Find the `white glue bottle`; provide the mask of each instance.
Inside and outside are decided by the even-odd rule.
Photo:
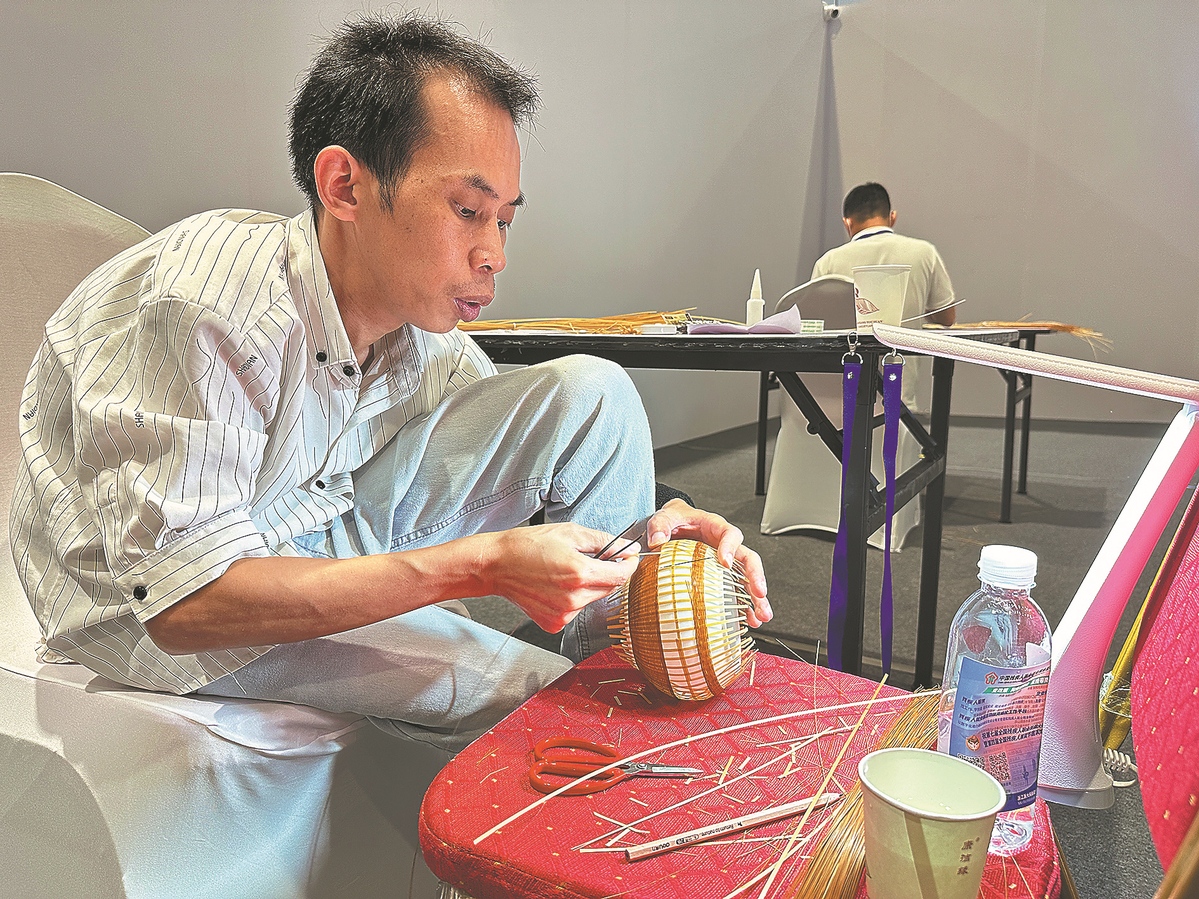
[[[751,326],[758,323],[763,319],[764,309],[764,300],[762,296],[760,277],[760,269],[756,269],[746,307],[746,325]]]
[[[993,775],[1005,788],[1008,800],[996,819],[989,851],[1009,856],[1031,841],[1044,708],[1050,670],[1051,636],[1047,620],[1029,593],[1035,582],[1037,558],[1033,552],[1015,546],[993,545],[983,547],[979,564],[981,586],[960,608],[951,624],[938,718],[938,750],[964,759]]]

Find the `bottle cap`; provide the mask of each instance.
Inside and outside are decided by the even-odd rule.
[[[1037,555],[1031,551],[1020,547],[1005,545],[989,545],[982,548],[979,564],[979,580],[997,586],[1011,588],[1030,588],[1035,585],[1035,577],[1037,570]]]

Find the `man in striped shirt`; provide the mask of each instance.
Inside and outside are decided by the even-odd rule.
[[[518,130],[537,106],[533,82],[490,51],[436,22],[412,16],[401,19],[365,18],[342,26],[315,61],[292,106],[291,141],[294,174],[311,207],[293,218],[237,209],[195,215],[117,256],[84,280],[50,321],[21,399],[23,456],[11,515],[16,565],[47,638],[46,659],[76,661],[112,679],[147,689],[277,699],[369,715],[379,726],[453,750],[468,742],[570,665],[568,659],[507,638],[437,604],[469,596],[503,595],[549,632],[566,629],[564,651],[575,660],[596,648],[604,630],[600,601],[631,576],[634,557],[594,558],[617,531],[653,512],[652,446],[641,402],[623,370],[598,359],[574,357],[501,375],[456,324],[476,319],[493,298],[509,227],[521,202]],[[717,545],[725,563],[740,562],[749,573],[753,625],[770,618],[760,560],[722,518],[675,501],[648,518],[648,544],[686,535]],[[519,527],[540,508],[550,524]]]

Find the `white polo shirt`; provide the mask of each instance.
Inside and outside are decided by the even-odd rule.
[[[292,219],[261,212],[226,210],[192,216],[113,258],[86,278],[51,319],[23,392],[20,410],[23,454],[11,507],[11,539],[17,570],[47,640],[46,661],[72,659],[109,678],[151,690],[189,692],[247,664],[270,646],[176,656],[158,650],[142,623],[211,581],[242,557],[296,553],[289,541],[301,534],[321,530],[355,504],[351,475],[408,421],[428,412],[446,396],[496,369],[464,333],[432,334],[406,326],[376,343],[369,370],[360,370],[330,289],[310,210]]]
[[[866,265],[893,264],[911,265],[911,269],[903,309],[903,319],[912,319],[905,324],[918,329],[926,319],[915,319],[917,315],[948,305],[954,301],[953,287],[943,262],[934,245],[927,241],[898,234],[885,225],[861,230],[849,241],[826,252],[814,265],[812,278],[835,274],[852,277],[852,267]],[[913,357],[907,361],[911,367],[905,370],[903,396],[904,403],[914,411],[923,411],[928,404],[927,397],[931,366],[925,357]]]
[[[888,227],[880,226],[862,230],[846,243],[828,251],[815,263],[812,278],[835,274],[852,277],[852,267],[865,265],[902,264],[912,266],[905,298],[903,316],[907,319],[949,304],[954,300],[953,288],[944,264],[934,245],[927,241],[898,234]],[[921,321],[908,322],[912,327],[920,327]]]

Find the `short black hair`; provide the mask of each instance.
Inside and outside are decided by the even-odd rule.
[[[367,15],[343,23],[321,49],[291,105],[289,149],[295,181],[314,209],[321,208],[314,175],[314,161],[322,149],[333,144],[342,146],[373,173],[380,183],[381,200],[390,210],[397,186],[411,164],[413,153],[428,139],[429,124],[421,93],[430,75],[447,74],[463,78],[469,87],[510,114],[516,127],[531,122],[538,106],[535,77],[510,65],[493,51],[442,22],[413,12],[401,16]]]
[[[857,186],[850,190],[843,201],[843,218],[860,221],[882,216],[890,216],[891,206],[888,193],[882,185],[875,182],[868,182]]]

